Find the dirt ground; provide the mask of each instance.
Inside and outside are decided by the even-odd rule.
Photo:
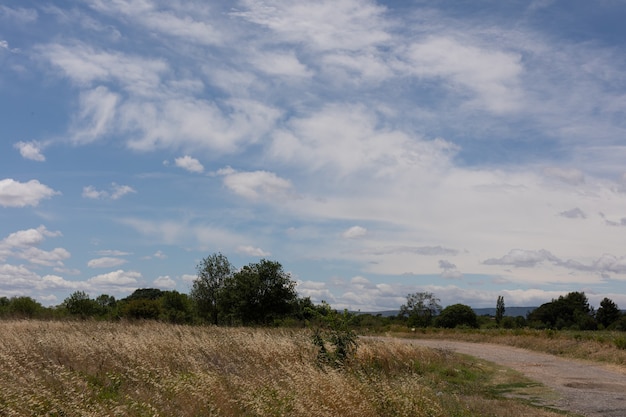
[[[588,417],[626,417],[626,368],[604,366],[600,364],[563,358],[518,348],[501,345],[425,339],[402,339],[409,343],[440,349],[445,349],[487,360],[515,370],[540,383],[552,391],[541,396],[541,404]]]

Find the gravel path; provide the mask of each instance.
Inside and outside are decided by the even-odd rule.
[[[555,391],[560,398],[545,405],[591,417],[626,417],[626,369],[611,369],[600,364],[556,357],[552,355],[534,352],[523,349],[501,345],[452,341],[419,339],[400,339],[410,343],[433,348],[445,349],[487,360],[517,371]]]

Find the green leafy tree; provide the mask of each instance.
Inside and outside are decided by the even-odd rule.
[[[139,288],[141,289],[136,289],[133,293],[124,299],[126,301],[136,300],[140,299],[153,300],[158,300],[162,295],[162,290],[155,288]]]
[[[160,300],[156,299],[140,298],[126,300],[121,304],[120,312],[122,316],[130,319],[143,320],[156,320],[161,316],[162,310]]]
[[[193,318],[191,302],[189,298],[186,294],[182,294],[176,291],[164,291],[160,300],[162,309],[161,316],[163,320],[173,323],[190,323]]]
[[[7,308],[8,313],[13,316],[23,318],[34,318],[42,315],[45,309],[41,304],[32,298],[27,296],[21,296],[19,297],[12,297],[9,304]]]
[[[415,292],[417,293],[408,294],[406,304],[402,305],[400,309],[400,316],[408,317],[408,321],[407,323],[409,327],[427,327],[431,325],[434,317],[438,315],[442,308],[440,304],[440,300],[431,292]]]
[[[466,305],[460,304],[454,304],[443,309],[435,321],[435,325],[438,327],[449,328],[453,328],[461,326],[465,326],[473,328],[479,328],[478,317],[472,308]]]
[[[505,310],[505,305],[503,296],[498,296],[496,308],[495,319],[498,326],[500,325],[504,316]]]
[[[226,315],[231,323],[252,324],[270,324],[274,321],[285,317],[292,313],[297,297],[295,289],[295,283],[287,272],[285,273],[281,264],[277,262],[262,259],[261,261],[244,266],[241,270],[226,279],[218,301],[220,308]]]
[[[596,313],[596,321],[600,324],[605,328],[607,328],[620,319],[621,313],[620,309],[615,302],[608,298],[604,298],[600,303],[600,307],[598,309]]]
[[[202,318],[210,320],[213,324],[217,325],[219,320],[220,302],[220,296],[224,287],[226,280],[233,276],[234,268],[225,256],[219,253],[205,257],[197,266],[197,277],[194,281],[190,295],[195,304],[199,314]]]
[[[571,292],[566,295],[560,297],[542,305],[528,314],[528,320],[535,327],[545,327],[559,330],[564,329],[592,330],[596,327],[596,323],[593,317],[593,311],[584,292]]]
[[[65,299],[62,305],[70,315],[85,318],[96,316],[100,311],[100,307],[98,303],[90,298],[88,294],[83,291],[76,291]]]

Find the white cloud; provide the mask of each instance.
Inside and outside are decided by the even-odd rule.
[[[306,65],[301,63],[293,51],[285,53],[267,52],[255,54],[252,58],[252,62],[255,67],[266,74],[273,76],[283,76],[298,78],[306,78],[310,77],[314,74],[307,69]]]
[[[41,162],[45,161],[45,156],[41,153],[42,149],[41,144],[35,141],[27,142],[23,142],[21,141],[14,144],[14,148],[18,149],[22,157],[28,159]]]
[[[37,206],[41,200],[50,198],[61,193],[41,183],[37,180],[31,180],[24,183],[9,178],[0,180],[0,205],[6,207],[14,207]]]
[[[153,283],[157,288],[172,289],[176,288],[176,282],[169,276],[159,276],[158,278],[153,281]]]
[[[238,195],[251,200],[257,200],[261,199],[266,200],[295,198],[295,194],[291,182],[278,176],[274,173],[265,171],[241,172],[236,171],[229,167],[217,171],[217,174],[223,176],[224,185],[233,192]]]
[[[154,258],[161,259],[166,259],[169,257],[166,254],[159,250],[152,255]]]
[[[161,75],[168,70],[168,66],[164,61],[157,59],[147,59],[139,56],[127,55],[120,52],[111,52],[99,50],[88,44],[78,42],[66,45],[55,43],[38,46],[38,53],[62,71],[72,81],[82,86],[88,87],[97,82],[109,82],[114,81],[118,83],[127,91],[134,94],[151,97],[161,91]],[[94,90],[102,94],[108,90],[104,87],[99,86]]]
[[[204,45],[211,45],[220,44],[223,39],[223,32],[207,21],[211,16],[210,4],[204,4],[200,9],[189,2],[168,3],[157,8],[152,2],[141,1],[113,2],[98,0],[89,0],[90,6],[102,12],[115,16],[119,16],[123,19],[130,19],[143,26],[151,32],[156,32],[163,35],[179,38],[184,41]],[[178,16],[183,12],[187,16]]]
[[[237,247],[237,252],[240,253],[245,254],[249,256],[260,257],[267,257],[271,255],[271,253],[265,251],[260,248],[254,247],[252,246],[242,245]]]
[[[47,251],[34,247],[29,247],[15,254],[16,257],[23,259],[33,264],[44,266],[52,266],[63,267],[64,265],[63,261],[70,258],[71,256],[70,252],[63,248],[55,248],[49,251]]]
[[[95,252],[97,255],[102,256],[124,256],[133,255],[131,254],[133,253],[124,251],[116,250],[100,250]]]
[[[368,231],[367,230],[367,229],[360,226],[354,226],[344,231],[341,236],[344,238],[349,239],[353,239],[362,237],[366,235]]]
[[[585,182],[585,178],[584,174],[580,170],[571,168],[551,167],[547,167],[543,169],[543,173],[546,177],[553,178],[559,180],[568,184],[575,185],[583,184]]]
[[[112,183],[109,191],[102,190],[98,191],[95,187],[90,185],[83,187],[82,195],[84,198],[95,199],[106,199],[117,200],[127,194],[136,192],[133,188],[127,185],[119,185],[115,183]]]
[[[270,151],[272,156],[283,162],[311,171],[325,171],[333,177],[335,173],[344,176],[357,173],[365,173],[376,178],[392,178],[402,175],[406,175],[408,171],[429,171],[433,174],[445,167],[458,148],[453,144],[441,139],[426,141],[401,131],[379,126],[380,115],[375,112],[360,105],[338,104],[329,104],[319,111],[302,118],[292,118],[287,129],[277,131],[274,135]]]
[[[340,49],[345,50],[358,50],[365,49],[386,43],[390,40],[390,35],[385,31],[387,24],[384,18],[385,8],[370,1],[353,0],[339,1],[326,0],[313,3],[309,2],[283,2],[275,0],[266,1],[252,0],[244,0],[245,10],[230,13],[251,22],[267,27],[273,31],[284,41],[294,43],[305,43],[308,47],[323,51]]]
[[[411,45],[409,53],[411,69],[417,76],[444,80],[452,92],[461,87],[475,94],[474,103],[491,112],[499,114],[518,110],[524,99],[520,76],[523,70],[519,54],[485,48],[465,43],[453,38],[441,36],[431,36],[422,41]]]
[[[204,171],[204,167],[198,160],[187,155],[175,159],[175,165],[186,170],[190,172],[197,173],[201,173]]]
[[[38,18],[38,14],[35,9],[23,8],[11,8],[4,5],[0,5],[0,17],[1,19],[19,23],[24,24],[35,22]]]
[[[135,290],[139,284],[139,281],[142,277],[141,273],[133,271],[119,270],[103,274],[97,275],[87,280],[87,285],[94,290],[103,291],[125,292]]]
[[[0,247],[5,246],[11,248],[19,247],[20,248],[34,246],[38,245],[45,240],[46,237],[55,237],[62,236],[60,231],[51,232],[44,226],[42,225],[37,228],[18,231],[10,234],[0,242]]]
[[[193,283],[197,278],[197,276],[195,275],[188,274],[184,274],[181,276],[181,280],[187,283]]]
[[[109,91],[106,87],[99,86],[94,89],[87,91],[81,93],[79,103],[79,112],[75,118],[72,130],[71,141],[77,144],[87,144],[100,139],[111,132],[114,128],[114,122],[120,97],[116,94]]]
[[[124,264],[128,262],[127,260],[118,258],[108,257],[101,257],[103,258],[92,259],[88,261],[87,266],[91,268],[110,268],[119,266]]]
[[[128,140],[127,145],[132,149],[143,151],[151,151],[161,148],[182,148],[194,150],[211,150],[223,153],[231,153],[246,145],[256,142],[265,136],[274,126],[280,114],[279,110],[258,101],[246,99],[231,99],[222,103],[217,103],[190,97],[173,97],[154,102],[148,102],[141,100],[132,100],[125,102],[121,108],[120,129],[138,133]]]

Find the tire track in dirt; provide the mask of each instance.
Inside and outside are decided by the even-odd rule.
[[[544,405],[590,417],[626,417],[626,368],[613,370],[601,364],[557,357],[556,356],[503,345],[427,339],[395,339],[408,343],[431,348],[444,349],[486,360],[517,371],[551,389],[558,394],[559,398]]]

